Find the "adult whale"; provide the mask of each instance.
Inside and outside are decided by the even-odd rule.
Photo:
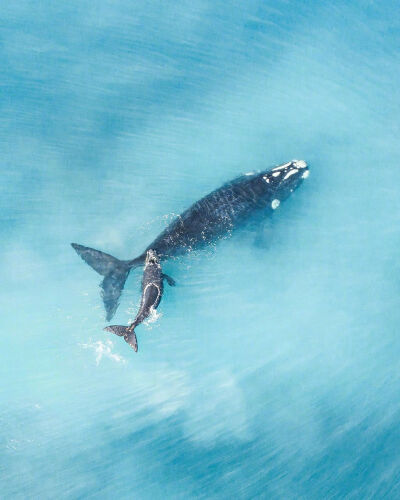
[[[153,250],[163,260],[197,249],[223,236],[244,223],[255,213],[269,214],[296,189],[309,174],[308,166],[304,160],[293,160],[289,162],[261,172],[245,174],[225,184],[198,201],[171,222],[166,228],[139,256],[132,260],[120,260],[110,255],[94,249],[73,243],[73,247],[83,260],[104,277],[101,284],[103,300],[108,321],[112,318],[118,306],[118,301],[130,270],[144,264],[148,250]]]

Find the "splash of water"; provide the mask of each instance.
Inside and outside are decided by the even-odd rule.
[[[127,361],[120,355],[112,352],[113,346],[113,342],[108,339],[105,341],[94,341],[89,340],[89,342],[85,344],[78,344],[84,349],[89,349],[93,350],[96,356],[95,359],[96,365],[98,366],[103,358],[104,357],[112,360],[118,363],[124,363]]]

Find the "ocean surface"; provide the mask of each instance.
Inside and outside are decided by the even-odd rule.
[[[400,63],[399,1],[178,1],[77,0],[4,2],[0,9],[0,217],[1,332],[0,359],[0,496],[5,499],[328,499],[400,498]],[[242,173],[283,163],[295,158],[308,161],[311,176],[276,212],[260,234],[251,225],[203,251],[164,263],[164,271],[177,280],[176,288],[166,287],[157,320],[137,328],[139,350],[137,354],[121,339],[101,330],[107,325],[98,286],[101,278],[69,247],[72,241],[103,250],[122,259],[135,258],[174,217],[214,188]],[[141,269],[130,274],[113,323],[127,324],[136,313],[140,297]]]

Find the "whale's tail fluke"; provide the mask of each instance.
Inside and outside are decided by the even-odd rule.
[[[81,258],[104,278],[100,286],[102,289],[102,296],[106,312],[107,322],[112,318],[118,306],[120,296],[124,287],[125,282],[131,269],[140,265],[142,262],[140,258],[130,261],[122,261],[110,255],[100,251],[74,243],[71,243],[72,246]]]
[[[118,325],[114,325],[104,328],[105,331],[111,332],[119,336],[123,336],[126,342],[137,352],[138,350],[137,338],[135,333],[132,327],[133,326],[129,327]]]

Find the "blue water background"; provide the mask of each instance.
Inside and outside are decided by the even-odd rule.
[[[88,1],[50,2],[5,2],[0,9],[0,89],[1,213],[0,477],[2,498],[269,499],[400,498],[400,262],[400,152],[399,129],[400,95],[400,34],[399,1],[320,1]],[[260,237],[252,226],[211,248],[165,264],[164,270],[175,278],[179,286],[166,288],[157,322],[137,328],[140,351],[136,355],[122,340],[101,331],[106,324],[98,287],[100,277],[79,259],[68,243],[72,241],[99,248],[121,258],[134,258],[182,209],[237,174],[288,161],[294,157],[310,162],[311,176],[277,212]],[[130,275],[114,322],[125,324],[134,316],[140,296],[140,272]]]

